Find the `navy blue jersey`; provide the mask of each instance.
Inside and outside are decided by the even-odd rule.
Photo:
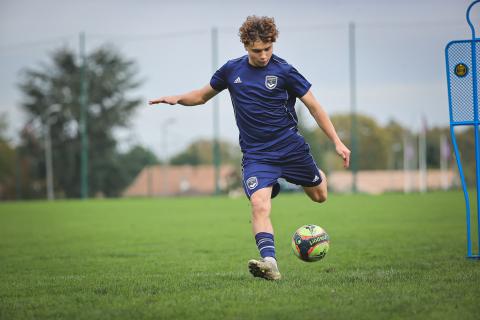
[[[266,67],[254,67],[248,63],[248,54],[244,56],[227,62],[212,76],[210,83],[213,89],[219,92],[225,89],[229,90],[239,132],[240,146],[245,158],[252,159],[279,160],[291,152],[302,148],[306,143],[297,131],[297,116],[294,108],[297,97],[303,97],[312,86],[295,68],[279,57],[273,55]]]

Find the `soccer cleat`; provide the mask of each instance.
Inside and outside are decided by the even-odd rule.
[[[259,277],[268,280],[281,280],[281,275],[278,269],[277,265],[269,261],[263,259],[257,260],[252,259],[248,262],[249,272],[255,277]]]

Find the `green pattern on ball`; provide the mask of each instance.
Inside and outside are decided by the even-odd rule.
[[[329,242],[325,242],[318,244],[309,255],[309,259],[316,261],[323,259],[324,255],[325,256],[329,249]]]

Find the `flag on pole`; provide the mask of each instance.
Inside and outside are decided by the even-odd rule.
[[[403,139],[403,143],[404,155],[403,159],[404,167],[404,192],[407,193],[411,192],[412,186],[412,181],[410,171],[412,168],[412,163],[415,157],[415,150],[412,144],[411,139],[408,135],[409,134],[405,133]]]

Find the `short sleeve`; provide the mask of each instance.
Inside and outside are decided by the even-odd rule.
[[[291,67],[288,73],[287,78],[287,89],[291,95],[293,95],[299,98],[303,97],[308,91],[311,87],[311,83],[301,74],[293,67]]]
[[[226,74],[227,64],[224,64],[222,67],[215,72],[210,81],[211,86],[215,91],[220,92],[228,87],[227,77]]]

